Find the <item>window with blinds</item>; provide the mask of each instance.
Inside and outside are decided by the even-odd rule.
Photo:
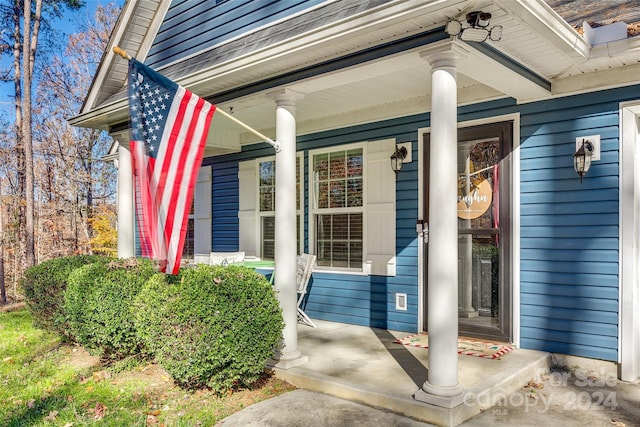
[[[275,182],[276,164],[275,159],[258,161],[259,208],[261,240],[261,259],[273,260],[275,253],[275,191],[276,187]],[[300,254],[300,193],[301,159],[298,155],[296,159],[296,204],[298,213],[297,220],[297,230],[298,254]]]
[[[297,183],[298,220],[297,225],[298,251],[302,251],[302,245],[308,238],[308,252],[317,255],[317,267],[328,271],[359,273],[369,275],[396,276],[396,178],[389,165],[389,157],[396,145],[396,139],[386,139],[360,142],[339,146],[319,148],[308,152],[308,170],[304,170],[304,153],[298,152]],[[245,160],[238,164],[239,196],[239,248],[248,255],[272,260],[274,253],[275,231],[275,161],[273,157]],[[308,228],[300,221],[304,217],[308,222]],[[306,206],[308,215],[303,211]]]
[[[363,254],[363,148],[356,148],[314,155],[312,160],[315,191],[315,207],[314,211],[316,228],[316,247],[317,263],[320,266],[353,269],[362,269]]]

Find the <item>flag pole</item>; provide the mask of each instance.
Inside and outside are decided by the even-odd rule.
[[[113,52],[118,55],[119,55],[123,58],[129,60],[131,60],[131,56],[124,50],[119,47],[120,46],[117,46],[113,47]]]
[[[243,122],[237,119],[221,109],[216,108],[216,112],[220,113],[225,117],[233,121],[244,128],[260,138],[264,140],[274,148],[276,152],[280,152],[280,145],[278,141],[274,141],[256,130],[250,127]]]
[[[221,109],[216,108],[216,112],[218,112],[225,117],[239,125],[255,135],[262,139],[269,144],[274,148],[276,152],[280,152],[280,143],[271,139],[232,116]],[[122,49],[118,46],[113,47],[113,52],[118,55],[127,60],[131,60],[132,58],[126,51]]]

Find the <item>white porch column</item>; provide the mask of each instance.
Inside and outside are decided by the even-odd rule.
[[[296,177],[296,136],[295,103],[302,95],[286,89],[268,94],[276,103],[276,138],[280,144],[280,152],[276,153],[275,231],[275,284],[283,314],[285,325],[283,332],[283,347],[278,355],[276,367],[287,369],[308,362],[308,357],[301,354],[297,347],[297,265],[296,260],[297,252]]]
[[[427,313],[429,341],[428,377],[422,388],[416,395],[415,399],[447,407],[453,407],[462,403],[463,388],[458,381],[458,356],[457,352],[458,330],[458,252],[457,191],[457,100],[456,61],[461,54],[457,45],[448,43],[420,54],[431,64],[432,91],[431,96],[431,140],[429,157],[430,171],[429,206],[436,207],[429,211],[429,243],[427,277],[428,301]]]
[[[133,189],[132,162],[130,151],[120,142],[118,150],[118,175],[117,198],[117,254],[119,258],[127,258],[135,256],[135,235],[134,218],[135,214],[134,210]]]

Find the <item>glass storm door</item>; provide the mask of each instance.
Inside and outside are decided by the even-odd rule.
[[[458,129],[458,151],[457,162],[458,184],[456,197],[458,205],[458,279],[459,335],[496,340],[511,340],[510,236],[510,217],[509,156],[512,144],[512,122],[493,124]],[[428,166],[425,166],[425,214],[428,219]],[[425,164],[428,165],[428,151],[429,137],[425,134]]]

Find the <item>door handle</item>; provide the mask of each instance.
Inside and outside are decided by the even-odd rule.
[[[417,220],[416,226],[416,230],[420,236],[421,235],[424,239],[426,244],[428,241],[429,228],[427,222],[423,220]]]

